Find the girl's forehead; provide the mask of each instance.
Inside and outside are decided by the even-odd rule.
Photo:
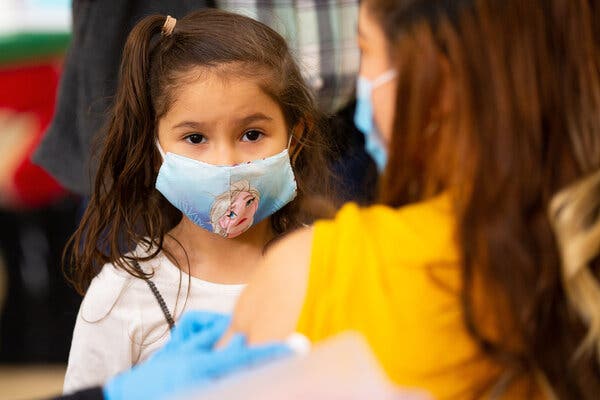
[[[264,91],[262,87],[263,80],[250,78],[246,76],[233,75],[224,77],[222,73],[218,73],[202,70],[197,71],[190,71],[180,84],[173,88],[171,95],[171,106],[165,115],[166,119],[178,120],[187,117],[191,117],[195,120],[200,120],[237,116],[243,122],[244,118],[254,117],[269,120],[283,117],[282,110],[275,100]]]
[[[220,85],[224,87],[235,85],[241,81],[252,83],[259,87],[269,79],[264,79],[270,75],[266,67],[238,62],[230,62],[214,65],[216,66],[193,66],[183,72],[177,72],[172,79],[175,83],[174,87],[181,86],[185,86],[199,82],[205,81],[215,86]]]

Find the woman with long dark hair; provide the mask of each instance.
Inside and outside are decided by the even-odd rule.
[[[233,329],[247,333],[253,343],[282,338],[297,330],[315,342],[344,330],[357,330],[364,335],[392,380],[401,385],[422,387],[439,399],[502,398],[593,399],[600,393],[600,284],[598,280],[600,236],[600,6],[589,0],[512,1],[472,0],[365,0],[360,7],[359,40],[362,53],[357,122],[367,135],[367,148],[384,168],[380,190],[380,206],[362,209],[349,204],[332,219],[287,236],[269,250],[263,265],[238,302]]]

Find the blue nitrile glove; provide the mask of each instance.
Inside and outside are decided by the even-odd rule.
[[[231,321],[230,315],[211,312],[199,311],[188,311],[179,319],[171,332],[168,342],[151,356],[153,358],[162,357],[187,345],[192,338],[197,337],[199,342],[216,343],[227,329]],[[200,335],[205,339],[199,339]]]
[[[229,317],[212,313],[195,312],[182,318],[172,333],[172,340],[145,362],[113,378],[104,386],[103,391],[106,400],[142,399],[147,400],[165,399],[178,392],[201,387],[220,377],[239,369],[291,354],[291,350],[283,344],[274,344],[252,347],[247,347],[244,335],[234,335],[227,347],[219,350],[212,350],[229,325]]]

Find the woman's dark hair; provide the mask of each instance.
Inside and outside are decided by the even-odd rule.
[[[314,220],[314,207],[308,205],[307,199],[329,196],[330,180],[324,154],[325,148],[321,117],[284,39],[272,29],[250,18],[214,9],[208,9],[191,13],[177,21],[173,31],[169,35],[161,33],[166,20],[166,16],[154,15],[144,18],[132,30],[125,45],[120,72],[120,82],[103,139],[93,193],[80,225],[70,241],[65,253],[69,263],[65,270],[67,277],[82,295],[102,266],[110,262],[136,276],[142,277],[143,273],[132,267],[128,261],[152,259],[162,250],[164,237],[183,217],[154,187],[162,157],[156,148],[157,122],[170,108],[177,88],[186,84],[190,70],[200,67],[224,74],[229,73],[255,80],[266,94],[273,98],[281,108],[288,128],[303,127],[303,132],[292,139],[291,157],[298,188],[297,198],[274,215],[271,220],[274,233],[280,234]],[[151,252],[145,258],[127,252],[141,243]]]
[[[382,179],[381,200],[394,207],[450,192],[457,217],[457,244],[461,252],[463,284],[461,296],[466,328],[485,353],[503,366],[501,374],[473,389],[473,397],[510,390],[510,381],[543,382],[559,399],[596,399],[600,392],[600,257],[600,7],[590,0],[555,0],[533,1],[511,0],[367,0],[365,5],[384,30],[398,73],[394,127],[389,164]],[[454,106],[448,116],[438,113],[441,90],[447,90]]]

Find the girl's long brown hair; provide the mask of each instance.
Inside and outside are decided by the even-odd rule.
[[[256,80],[263,90],[281,106],[289,130],[301,126],[304,130],[292,140],[291,157],[298,187],[298,197],[271,218],[274,233],[279,234],[312,221],[315,209],[304,200],[329,195],[330,180],[324,154],[325,148],[321,117],[283,38],[269,27],[247,17],[212,9],[192,13],[178,20],[172,33],[168,36],[161,33],[166,17],[161,15],[148,16],[139,22],[130,33],[125,46],[120,71],[120,82],[102,144],[93,193],[80,225],[65,250],[66,276],[82,295],[104,264],[111,263],[137,277],[144,274],[132,267],[128,261],[152,259],[162,250],[164,237],[183,217],[155,188],[155,182],[162,159],[156,147],[156,123],[168,110],[173,101],[174,91],[190,79],[186,73],[197,67],[208,68],[225,75],[235,74]],[[144,258],[129,252],[140,243],[151,253]]]
[[[458,222],[457,242],[462,254],[463,287],[461,293],[465,325],[484,352],[503,366],[504,375],[473,389],[473,396],[505,392],[510,382],[522,377],[544,382],[559,399],[596,399],[600,392],[600,257],[600,23],[599,6],[591,0],[548,0],[540,1],[506,0],[368,0],[367,5],[383,27],[399,72],[396,111],[389,163],[381,185],[382,201],[394,207],[422,200],[445,191],[452,193]],[[440,111],[439,95],[445,89],[455,104],[449,116]]]

